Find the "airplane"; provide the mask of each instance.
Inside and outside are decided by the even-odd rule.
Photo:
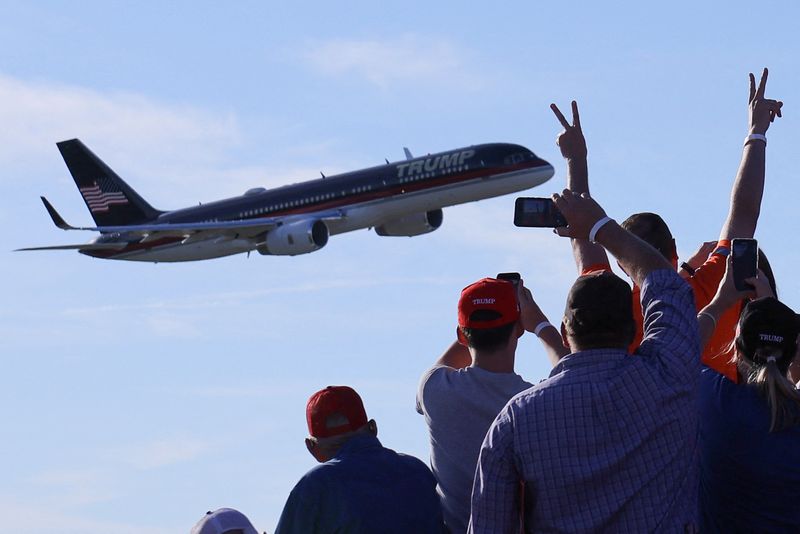
[[[405,147],[406,160],[331,176],[272,189],[250,188],[243,195],[171,211],[156,210],[77,138],[56,144],[96,224],[92,227],[76,227],[67,223],[45,197],[41,199],[55,225],[62,230],[83,230],[99,232],[99,236],[89,243],[25,248],[17,250],[74,250],[94,258],[155,262],[177,262],[203,260],[254,251],[264,255],[300,255],[318,250],[326,245],[331,235],[372,227],[379,236],[416,236],[437,230],[443,222],[442,208],[517,192],[542,184],[554,175],[553,167],[523,146],[505,143],[481,144],[414,158]]]

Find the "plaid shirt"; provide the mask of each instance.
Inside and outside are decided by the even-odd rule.
[[[520,481],[524,481],[525,523],[527,531],[612,532],[684,532],[686,527],[696,524],[698,480],[697,452],[698,440],[697,385],[700,368],[700,346],[692,289],[672,270],[661,270],[650,273],[642,287],[642,302],[645,313],[645,338],[633,358],[623,350],[601,349],[573,353],[563,358],[546,380],[512,398],[494,422],[483,443],[473,488],[470,533],[507,533],[519,531]]]

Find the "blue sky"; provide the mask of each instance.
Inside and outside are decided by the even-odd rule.
[[[3,194],[0,281],[0,415],[4,428],[0,452],[0,506],[6,530],[24,533],[167,533],[187,531],[206,510],[228,505],[243,510],[261,530],[272,531],[290,488],[314,463],[303,447],[305,400],[327,384],[350,384],[360,392],[386,446],[427,459],[427,439],[422,418],[413,411],[417,379],[454,337],[456,303],[460,289],[480,277],[517,269],[552,320],[558,320],[574,271],[568,244],[545,231],[512,227],[513,196],[447,209],[439,231],[415,238],[381,238],[366,230],[334,237],[322,251],[292,258],[251,255],[174,266],[101,261],[66,252],[12,253],[18,247],[87,241],[93,236],[53,228],[37,196],[45,194],[71,223],[90,223],[90,217],[53,143],[78,136],[156,207],[171,209],[241,193],[253,186],[275,186],[402,158],[403,145],[420,154],[491,141],[522,143],[556,166],[556,177],[531,193],[541,197],[564,187],[564,166],[554,142],[559,128],[547,105],[578,99],[589,147],[593,194],[618,220],[635,211],[659,211],[672,227],[682,257],[719,233],[747,127],[747,72],[771,68],[767,96],[785,100],[784,115],[768,132],[767,186],[757,238],[772,260],[783,300],[798,310],[800,301],[792,267],[797,264],[798,186],[795,157],[800,130],[797,7],[787,3],[555,3],[511,2],[494,6],[424,2],[269,3],[5,2],[0,26],[0,184]],[[533,382],[548,375],[546,358],[535,339],[524,337],[518,353],[518,371]]]

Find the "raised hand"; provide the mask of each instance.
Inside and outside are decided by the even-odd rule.
[[[543,312],[535,301],[529,289],[524,286],[522,280],[518,286],[518,300],[520,307],[520,316],[524,329],[529,332],[534,332],[536,326],[547,319]]]
[[[586,193],[578,194],[566,188],[561,194],[555,194],[551,197],[567,221],[568,226],[554,229],[558,235],[578,239],[587,240],[593,225],[606,216],[603,208]]]
[[[587,149],[586,142],[581,127],[577,103],[573,100],[571,103],[573,118],[572,124],[569,123],[555,104],[551,104],[550,107],[565,130],[557,137],[556,143],[559,147],[564,158],[569,160],[571,159],[586,158],[587,154]]]
[[[756,277],[746,279],[745,281],[751,286],[751,289],[741,291],[736,289],[734,281],[733,270],[733,259],[731,254],[727,261],[725,274],[719,286],[716,294],[712,302],[721,306],[722,310],[724,310],[741,300],[747,298],[758,298],[768,296],[774,297],[766,275],[759,269]]]
[[[702,266],[717,246],[718,241],[706,241],[685,261],[691,268],[696,270]]]
[[[758,87],[756,88],[754,75],[750,72],[749,77],[750,82],[749,101],[749,126],[751,135],[752,133],[764,135],[776,116],[781,117],[781,109],[784,103],[778,100],[768,99],[764,97],[765,88],[768,76],[768,69],[764,68]]]

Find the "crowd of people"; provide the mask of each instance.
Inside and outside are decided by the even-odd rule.
[[[575,101],[570,122],[554,103],[551,108],[564,129],[556,140],[567,165],[566,189],[552,198],[568,223],[555,232],[570,239],[579,276],[569,290],[560,327],[549,322],[523,283],[485,278],[465,287],[458,302],[457,339],[420,379],[415,402],[430,436],[430,463],[384,448],[357,392],[346,386],[330,386],[313,394],[307,404],[308,450],[320,464],[306,474],[290,493],[276,530],[278,534],[325,533],[708,532],[800,532],[800,390],[795,366],[800,338],[800,317],[778,300],[774,276],[764,253],[759,252],[759,270],[742,291],[733,280],[731,240],[754,237],[765,183],[766,132],[781,112],[782,102],[764,97],[768,73],[765,68],[759,83],[750,75],[749,126],[726,217],[715,241],[703,243],[693,257],[679,264],[675,241],[664,219],[653,213],[636,213],[618,225],[589,194],[587,148]],[[526,331],[538,337],[553,367],[548,378],[534,385],[515,372],[517,341]],[[223,509],[206,515],[192,532],[199,534],[251,534],[257,531],[238,511]],[[632,284],[612,273],[608,254],[614,257]]]

